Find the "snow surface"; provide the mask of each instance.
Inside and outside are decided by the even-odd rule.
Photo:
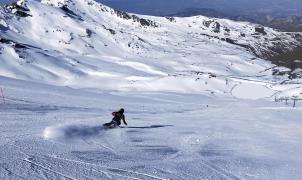
[[[67,87],[58,87],[33,83],[1,77],[0,85],[3,89],[6,99],[6,104],[0,104],[0,141],[0,179],[277,179],[301,179],[302,155],[302,126],[300,118],[302,108],[293,109],[283,104],[265,100],[246,100],[223,97],[215,98],[199,94],[188,94],[161,92],[110,92],[72,89]],[[111,112],[118,107],[126,107],[126,116],[129,126],[112,130],[104,130],[100,124],[110,121]]]
[[[300,118],[302,109],[299,100],[296,108],[276,100],[284,98],[302,97],[301,79],[291,79],[286,75],[275,75],[275,71],[283,72],[289,70],[283,67],[278,67],[254,55],[268,53],[275,43],[290,49],[299,43],[289,34],[265,28],[266,35],[255,35],[255,25],[251,23],[209,18],[201,16],[174,19],[128,14],[131,18],[120,17],[126,15],[90,0],[42,0],[42,2],[34,1],[19,1],[19,5],[26,9],[29,16],[25,17],[16,16],[17,10],[0,9],[0,168],[0,179],[220,179],[294,179],[301,180],[302,154],[302,126]],[[125,107],[128,126],[111,130],[103,129],[102,124],[111,120],[111,112]],[[226,42],[227,37],[242,45],[241,46]],[[149,22],[153,26],[145,26],[140,22]],[[254,52],[248,51],[243,45],[253,48]],[[217,32],[217,23],[221,25]]]
[[[269,50],[277,44],[285,49],[293,49],[298,42],[291,34],[276,31],[270,28],[265,28],[266,35],[256,34],[255,29],[258,25],[245,22],[235,22],[230,20],[209,18],[202,16],[169,19],[162,17],[141,16],[129,14],[130,19],[122,18],[121,13],[91,0],[44,0],[40,2],[32,1],[19,1],[19,5],[26,9],[27,17],[19,17],[14,14],[19,9],[13,9],[11,13],[4,9],[0,9],[2,29],[0,28],[1,38],[11,41],[7,43],[0,43],[0,75],[13,78],[62,86],[68,86],[76,88],[95,88],[105,90],[134,91],[154,91],[186,93],[203,93],[235,96],[239,93],[232,93],[233,88],[243,83],[255,83],[262,82],[272,93],[295,88],[299,91],[300,86],[287,86],[293,81],[284,76],[272,76],[274,70],[285,70],[257,57],[248,48],[252,49],[257,54],[273,52]],[[254,91],[250,91],[251,97],[258,98],[266,97]],[[153,22],[152,26],[141,25],[142,20]],[[231,39],[240,46],[229,43],[224,39]],[[289,81],[285,86],[279,86],[282,81]],[[247,46],[248,50],[241,46]]]

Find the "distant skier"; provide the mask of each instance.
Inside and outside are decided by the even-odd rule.
[[[114,128],[121,125],[122,121],[126,126],[127,124],[127,123],[125,119],[124,110],[123,108],[121,109],[120,110],[116,112],[112,112],[113,117],[114,116],[111,122],[103,124],[104,127],[110,128]]]

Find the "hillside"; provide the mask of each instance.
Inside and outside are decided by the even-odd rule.
[[[51,84],[85,88],[97,88],[111,90],[142,90],[146,91],[161,90],[177,92],[191,92],[214,91],[222,94],[229,93],[238,80],[243,77],[251,77],[251,79],[265,80],[270,79],[276,80],[275,72],[286,71],[276,78],[281,82],[288,80],[286,74],[291,73],[287,69],[277,67],[257,57],[265,57],[288,51],[300,46],[300,34],[292,34],[279,32],[272,29],[244,22],[237,22],[200,16],[185,18],[166,18],[146,16],[140,16],[115,10],[90,0],[58,1],[45,0],[41,2],[29,1],[20,1],[1,10],[1,63],[0,72],[2,76]]]

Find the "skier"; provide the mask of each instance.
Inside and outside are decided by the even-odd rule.
[[[103,124],[104,127],[110,128],[114,128],[120,125],[121,125],[122,121],[126,126],[127,124],[127,123],[125,119],[124,113],[124,109],[122,107],[120,110],[116,112],[112,112],[113,117],[114,116],[111,122]]]

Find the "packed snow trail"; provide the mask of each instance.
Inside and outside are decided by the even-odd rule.
[[[73,89],[66,87],[59,87],[27,82],[5,78],[1,78],[0,84],[6,92],[7,103],[0,105],[1,136],[0,141],[0,179],[174,179],[295,179],[299,179],[302,175],[300,171],[302,164],[301,122],[298,118],[302,110],[301,106],[294,109],[284,104],[263,100],[246,100],[222,97],[218,98],[195,94],[141,92],[129,93],[124,92],[118,93],[101,92]],[[112,118],[111,111],[121,107],[125,108],[129,127],[103,130],[101,125]]]

